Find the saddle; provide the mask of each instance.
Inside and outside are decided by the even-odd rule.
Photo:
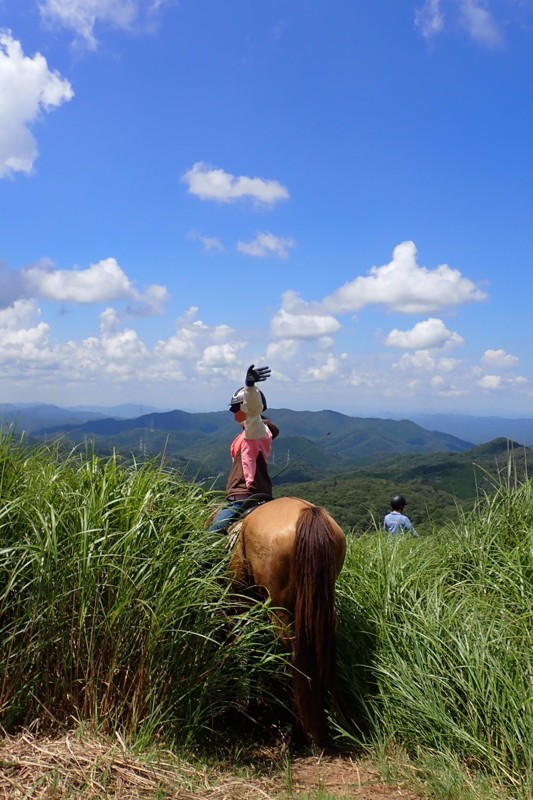
[[[252,495],[244,500],[242,504],[242,510],[239,519],[240,521],[245,516],[246,516],[258,506],[263,504],[274,499],[271,495],[262,493],[258,493]]]
[[[259,506],[274,499],[271,495],[258,493],[246,498],[242,505],[242,510],[237,520],[230,524],[227,530],[227,535],[226,548],[228,551],[232,550],[239,536],[244,519]]]

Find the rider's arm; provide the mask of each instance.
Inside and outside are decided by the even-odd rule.
[[[245,439],[253,440],[268,437],[268,430],[261,417],[261,413],[263,409],[263,403],[260,392],[255,385],[244,387],[244,398],[241,404],[241,410],[246,414],[245,427]]]

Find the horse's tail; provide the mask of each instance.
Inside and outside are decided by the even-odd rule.
[[[327,690],[332,687],[334,677],[336,612],[335,607],[335,583],[337,575],[337,559],[335,533],[331,523],[331,519],[322,507],[310,506],[301,510],[296,527],[295,560],[295,585],[296,593],[294,611],[294,680],[295,702],[304,728],[316,742],[320,743],[325,739],[327,730],[324,706]]]

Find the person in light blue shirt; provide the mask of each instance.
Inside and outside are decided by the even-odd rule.
[[[405,497],[399,494],[395,494],[390,500],[391,510],[384,518],[384,530],[393,535],[410,532],[414,537],[419,537],[413,526],[410,520],[403,512],[406,502]]]

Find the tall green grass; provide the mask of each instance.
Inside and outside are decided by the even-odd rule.
[[[177,744],[202,747],[223,741],[232,723],[252,718],[267,725],[287,716],[290,697],[287,666],[268,616],[268,603],[253,605],[233,595],[225,576],[225,540],[206,531],[212,496],[159,464],[127,464],[115,456],[104,461],[85,451],[66,453],[44,447],[32,449],[5,436],[0,439],[0,724],[9,731],[35,723],[66,724],[79,720],[138,741],[160,739]],[[470,514],[419,539],[390,537],[380,532],[349,539],[347,559],[338,581],[338,692],[330,713],[339,743],[401,749],[425,770],[429,758],[481,774],[502,795],[525,799],[533,795],[533,483],[501,482]]]
[[[202,490],[155,465],[123,465],[117,457],[103,461],[88,453],[59,454],[44,447],[30,450],[5,438],[0,444],[0,722],[7,730],[39,720],[43,723],[83,720],[133,735],[158,733],[178,743],[199,742],[216,734],[233,708],[245,714],[252,698],[271,705],[279,701],[269,693],[285,667],[264,607],[243,606],[243,600],[232,596],[224,574],[224,540],[205,531],[208,503]]]
[[[450,525],[418,540],[378,533],[351,542],[346,567],[340,577],[340,669],[344,694],[337,722],[341,737],[356,738],[356,724],[362,720],[381,743],[399,744],[414,756],[422,751],[449,755],[450,763],[457,760],[528,798],[533,794],[533,483],[527,482],[517,487],[504,482],[480,501],[476,510],[457,525]]]

